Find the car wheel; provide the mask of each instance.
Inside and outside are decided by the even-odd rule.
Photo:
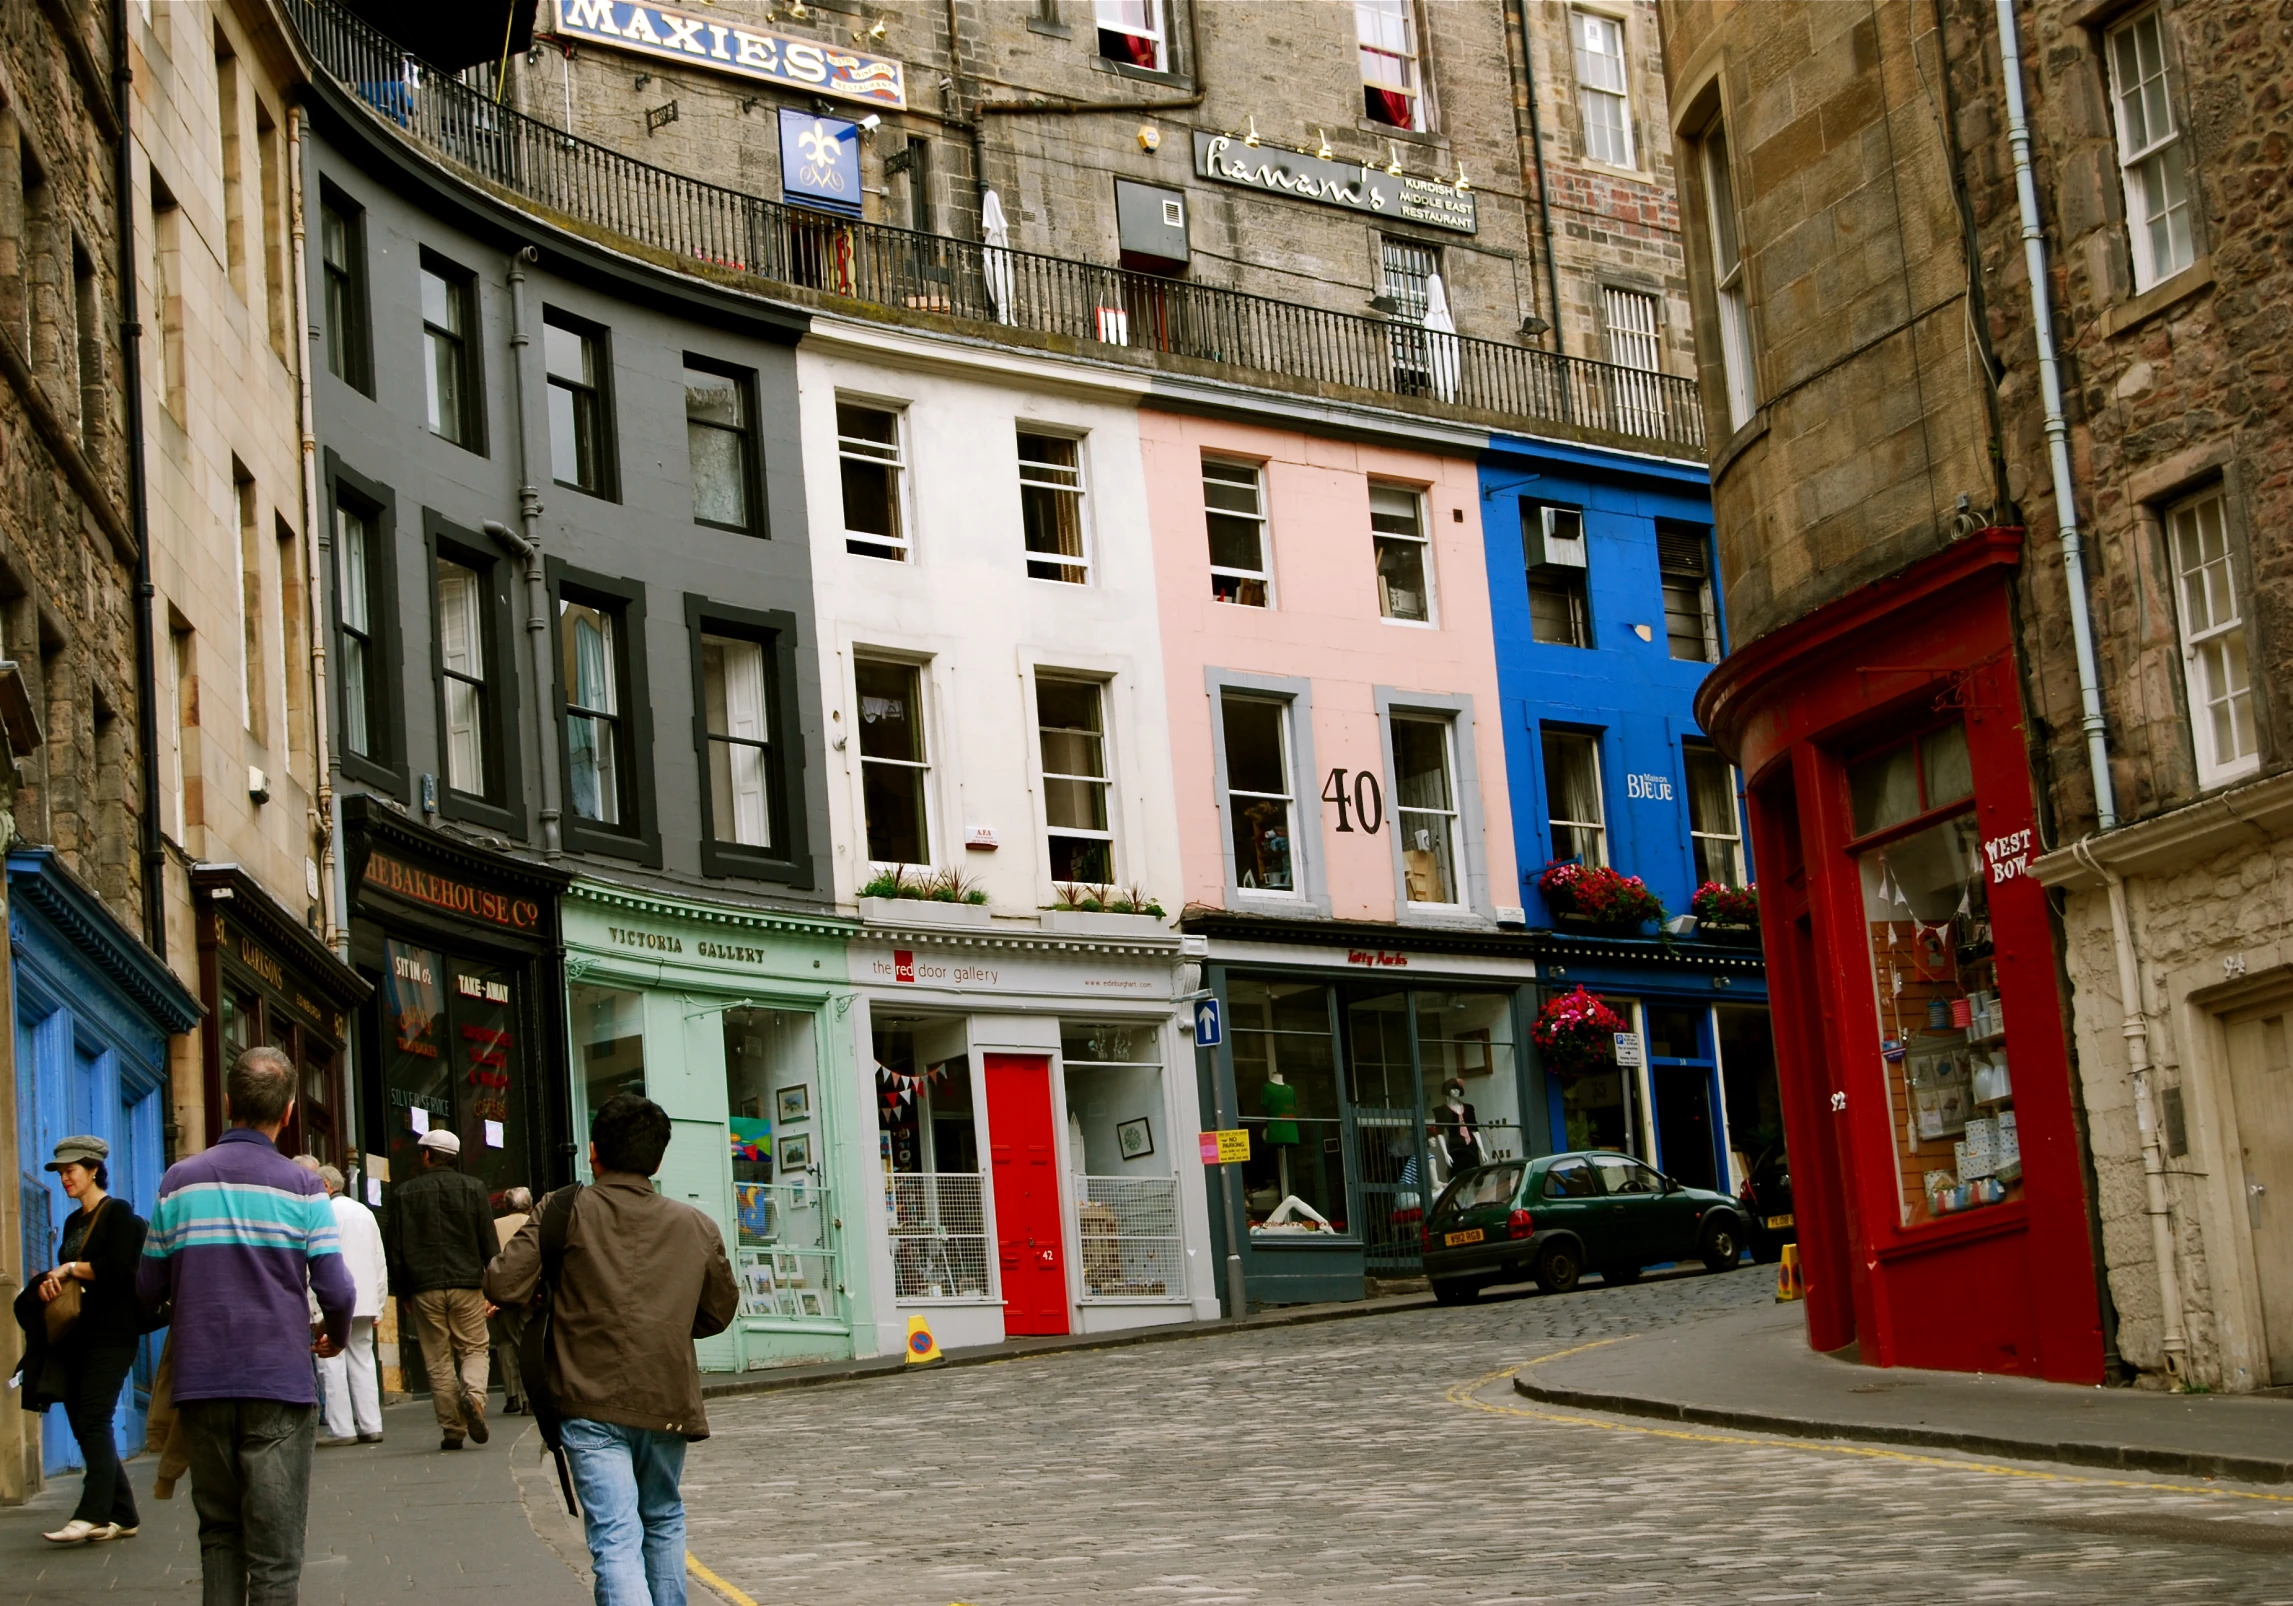
[[[1641,1279],[1642,1268],[1635,1265],[1622,1265],[1601,1268],[1600,1275],[1605,1283],[1619,1285],[1635,1283]]]
[[[1430,1285],[1437,1303],[1447,1306],[1469,1304],[1476,1301],[1480,1292],[1480,1284],[1468,1279],[1434,1279]]]
[[[1582,1270],[1579,1252],[1572,1244],[1556,1242],[1547,1245],[1539,1254],[1535,1267],[1535,1280],[1546,1294],[1568,1293],[1577,1286]]]
[[[1701,1241],[1699,1253],[1707,1270],[1717,1273],[1735,1269],[1740,1263],[1743,1245],[1739,1230],[1732,1221],[1718,1220],[1707,1225]]]

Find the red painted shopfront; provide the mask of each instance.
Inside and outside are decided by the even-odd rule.
[[[1718,667],[1697,700],[1700,722],[1742,766],[1762,884],[1764,936],[1813,1347],[1829,1351],[1856,1342],[1866,1362],[2100,1382],[2104,1351],[2049,906],[2025,867],[2040,849],[2013,628],[2012,585],[2023,542],[2020,530],[1988,529],[1751,644]]]

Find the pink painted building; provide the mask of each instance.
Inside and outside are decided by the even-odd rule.
[[[1213,1236],[1232,1241],[1253,1303],[1359,1296],[1366,1277],[1416,1273],[1423,1212],[1455,1167],[1526,1152],[1520,1114],[1541,1107],[1516,1050],[1528,1023],[1522,988],[1536,974],[1520,920],[1473,437],[1446,454],[1425,449],[1426,437],[1350,420],[1346,436],[1148,410],[1140,418],[1168,692],[1187,934],[1202,938],[1203,985],[1225,1008],[1224,1042],[1206,1050],[1204,1125],[1250,1130],[1253,1157],[1213,1182]]]

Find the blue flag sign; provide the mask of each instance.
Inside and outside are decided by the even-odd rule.
[[[857,123],[784,108],[780,113],[781,162],[784,197],[791,203],[860,217],[863,211]]]
[[[1195,1043],[1198,1048],[1218,1047],[1223,1042],[1223,1024],[1222,1011],[1219,1001],[1213,998],[1196,1001],[1194,1008]]]

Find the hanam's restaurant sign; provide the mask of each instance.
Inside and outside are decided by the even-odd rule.
[[[903,67],[900,62],[658,6],[622,0],[558,0],[559,33],[794,89],[897,109],[906,106]]]
[[[1466,234],[1477,233],[1476,197],[1468,190],[1428,179],[1392,174],[1366,164],[1340,162],[1306,153],[1262,145],[1252,146],[1233,136],[1200,132],[1194,134],[1195,169],[1199,175],[1232,184]]]

